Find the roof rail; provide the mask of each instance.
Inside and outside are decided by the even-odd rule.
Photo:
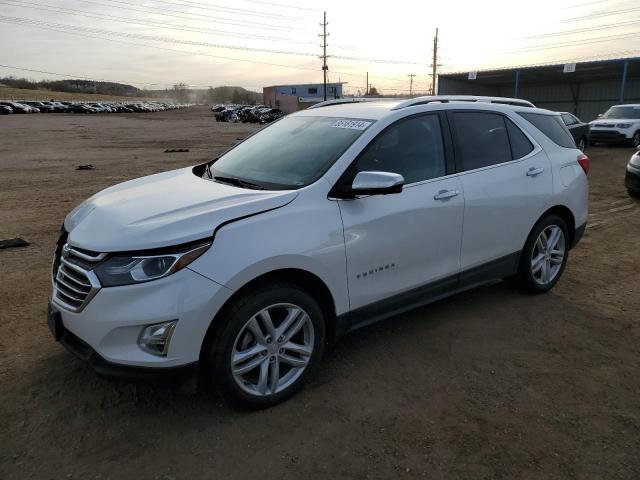
[[[372,102],[384,100],[398,100],[398,98],[388,97],[350,97],[348,98],[344,98],[328,100],[320,102],[308,107],[308,109],[312,109],[317,108],[334,105],[352,103]]]
[[[536,108],[534,104],[526,100],[513,98],[501,97],[475,96],[456,95],[440,95],[436,96],[426,96],[418,97],[404,101],[395,106],[390,110],[398,110],[407,107],[432,103],[467,102],[491,103],[516,106],[532,108]]]

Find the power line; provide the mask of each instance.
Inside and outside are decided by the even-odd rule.
[[[597,18],[605,16],[609,16],[616,15],[624,13],[629,13],[633,12],[640,11],[640,8],[630,8],[632,9],[619,10],[615,11],[605,12],[570,18],[559,20],[560,23],[565,23],[569,22],[580,21],[593,18]]]
[[[298,52],[285,50],[250,47],[188,40],[183,40],[156,35],[148,35],[94,28],[90,27],[85,27],[77,25],[61,24],[56,23],[30,19],[22,17],[16,17],[0,16],[0,21],[6,23],[22,24],[40,26],[47,26],[55,28],[74,29],[84,32],[120,36],[131,38],[177,44],[205,47],[257,52],[314,57],[314,53]]]
[[[551,33],[542,34],[525,37],[522,38],[529,39],[536,39],[552,37],[568,35],[606,29],[611,28],[617,28],[622,27],[628,25],[639,24],[640,20],[630,20],[632,21],[620,22],[616,23],[577,29]]]
[[[289,64],[284,64],[237,58],[200,52],[186,51],[172,48],[114,39],[110,37],[105,37],[83,33],[79,33],[74,31],[63,30],[47,27],[40,27],[32,26],[34,28],[62,33],[69,35],[101,40],[109,42],[148,48],[182,54],[188,56],[200,56],[224,60],[262,65],[272,66],[296,70],[317,72],[317,68],[297,66]],[[365,78],[365,75],[348,72],[335,71],[333,72],[340,75]],[[389,78],[387,77],[376,77],[379,78]]]
[[[180,3],[174,1],[164,0],[153,0],[153,1],[164,4],[194,8],[211,11],[218,11],[226,13],[249,16],[264,18],[269,18],[286,20],[291,21],[304,21],[308,22],[309,20],[301,17],[297,17],[275,14],[252,10],[247,10],[230,7],[220,6],[222,5],[209,4],[188,0],[180,0]]]
[[[485,71],[504,70],[518,68],[538,67],[560,65],[568,63],[584,63],[607,60],[622,60],[628,58],[634,58],[640,55],[640,50],[626,50],[611,52],[603,56],[609,57],[605,58],[592,56],[586,57],[577,57],[546,62],[526,64],[522,64],[515,66],[511,66],[491,67],[485,66],[481,69],[476,68],[475,66],[448,72],[451,74],[461,74],[473,71]]]
[[[83,17],[114,21],[122,23],[171,29],[172,30],[183,31],[195,33],[205,33],[222,36],[256,39],[270,41],[277,41],[294,42],[300,44],[315,44],[315,42],[283,37],[266,36],[242,32],[231,32],[223,30],[215,30],[196,27],[196,28],[155,21],[146,21],[100,13],[95,13],[61,7],[46,7],[36,3],[28,2],[21,0],[5,0],[0,3],[13,6],[57,13],[78,15]]]
[[[297,31],[304,32],[304,30],[292,28],[282,25],[277,25],[268,23],[237,19],[232,19],[216,16],[200,14],[191,14],[180,11],[154,8],[150,9],[143,9],[118,6],[119,9],[148,14],[149,13],[170,17],[179,18],[194,21],[220,23],[244,27],[260,27],[264,29]],[[115,6],[91,0],[76,0],[78,1],[104,7],[112,8]],[[119,2],[119,0],[102,0],[109,1],[131,5],[124,2]],[[172,13],[164,13],[166,12],[174,12]]]
[[[613,1],[617,1],[615,0],[597,0],[589,2],[583,3],[562,7],[562,9],[569,9],[573,8],[589,6],[590,5],[608,2]]]
[[[560,48],[564,48],[572,46],[579,46],[589,44],[598,43],[604,41],[610,41],[623,40],[623,39],[640,37],[640,34],[619,34],[615,35],[603,36],[586,40],[575,40],[556,43],[552,45],[548,45],[536,47],[528,47],[512,50],[504,51],[507,52],[527,52],[545,50]]]
[[[57,28],[74,29],[86,32],[120,36],[145,40],[158,41],[168,43],[215,48],[278,54],[313,57],[317,55],[310,52],[299,52],[287,50],[258,48],[241,46],[190,40],[182,40],[169,37],[154,35],[148,35],[102,29],[65,24],[60,24],[21,17],[0,16],[1,21],[5,23],[24,24],[43,25]],[[346,60],[379,63],[402,64],[414,64],[417,62],[406,62],[398,60],[374,59],[368,58],[340,56],[336,55],[334,58]]]
[[[314,12],[318,12],[321,10],[311,8],[295,6],[278,3],[265,1],[261,0],[243,0],[246,2],[274,6],[293,9],[310,11]]]

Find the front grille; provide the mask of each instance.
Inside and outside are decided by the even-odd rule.
[[[92,252],[71,246],[66,242],[55,256],[54,262],[53,295],[54,301],[70,311],[77,312],[82,310],[100,288],[100,284],[92,269],[105,258],[107,254]]]

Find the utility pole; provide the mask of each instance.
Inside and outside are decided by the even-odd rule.
[[[369,92],[369,88],[368,71],[366,73],[366,79],[365,92],[365,96],[368,96]]]
[[[323,58],[323,64],[322,68],[324,76],[324,100],[327,101],[327,72],[328,68],[327,63],[327,38],[328,34],[326,28],[328,24],[326,20],[326,10],[323,13],[323,21],[320,25],[323,29],[323,33],[318,35],[323,38],[323,43],[321,46],[323,49],[323,55],[319,58]]]
[[[438,55],[438,28],[436,28],[435,36],[433,40],[433,58],[431,68],[432,66],[432,79],[431,94],[436,95],[437,68],[439,66],[437,62]]]
[[[409,95],[411,99],[413,95],[413,88],[412,90],[413,82],[413,78],[417,75],[413,74],[409,74],[410,82],[410,84]]]

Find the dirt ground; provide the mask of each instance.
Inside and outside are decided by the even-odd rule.
[[[32,243],[28,248],[0,251],[0,479],[66,479],[320,478],[539,479],[640,479],[640,261],[640,204],[629,199],[621,181],[631,148],[591,148],[590,225],[581,244],[572,252],[563,278],[553,291],[543,296],[523,296],[504,283],[480,288],[352,333],[328,351],[317,378],[294,399],[266,411],[245,413],[226,408],[214,394],[181,395],[171,390],[111,383],[96,377],[52,339],[46,325],[46,304],[50,289],[50,263],[57,232],[65,214],[87,196],[119,181],[204,161],[256,127],[215,123],[209,111],[202,107],[170,112],[122,115],[16,115],[0,118],[0,238],[22,237]],[[190,153],[164,153],[165,148],[189,148]],[[95,164],[96,170],[76,171],[77,164]]]

